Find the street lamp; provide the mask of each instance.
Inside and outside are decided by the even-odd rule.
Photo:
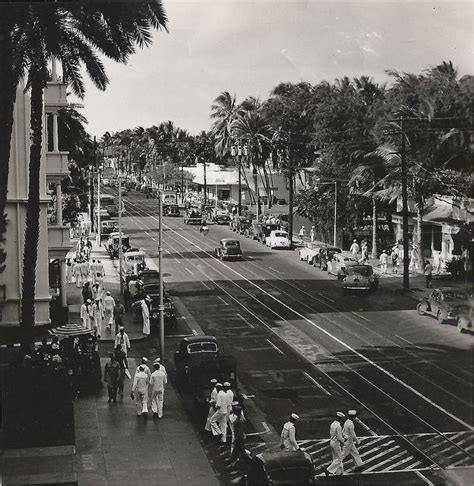
[[[319,185],[334,185],[334,215],[333,236],[333,244],[335,248],[337,244],[337,181],[325,182],[320,182],[320,180],[319,179],[315,179],[315,183]]]
[[[159,273],[159,304],[158,308],[159,314],[159,324],[160,346],[160,352],[161,358],[163,361],[165,352],[164,345],[164,314],[163,291],[163,278],[162,255],[162,203],[163,205],[162,196],[162,186],[159,189],[159,237],[158,241]]]

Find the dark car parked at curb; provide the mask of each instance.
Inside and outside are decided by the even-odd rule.
[[[211,391],[211,386],[210,381],[213,377],[222,383],[229,382],[234,393],[234,398],[240,402],[242,398],[237,387],[236,364],[236,360],[234,356],[221,354],[217,340],[214,336],[204,336],[193,336],[185,337],[181,342],[178,349],[175,353],[174,360],[178,378],[187,389],[193,394],[197,404],[201,406],[204,412],[208,407],[208,401]]]
[[[275,231],[280,229],[280,225],[276,224],[262,224],[262,230],[260,234],[259,235],[259,239],[262,244],[266,244],[266,238],[270,235],[272,231]]]
[[[239,240],[228,238],[220,240],[220,246],[215,249],[216,256],[221,260],[230,259],[242,259],[243,255],[240,246]]]
[[[165,205],[163,209],[163,214],[164,216],[173,217],[180,217],[180,211],[178,206],[176,205]]]
[[[163,297],[164,313],[164,331],[166,335],[172,332],[176,332],[177,326],[177,319],[174,306],[172,302],[168,297]],[[150,321],[152,330],[159,330],[159,299],[153,299],[150,303]]]
[[[430,294],[420,300],[417,306],[417,311],[419,315],[430,315],[436,318],[441,323],[456,323],[459,331],[463,332],[472,328],[471,320],[468,316],[472,315],[472,303],[465,291],[454,288],[439,288],[432,290]]]
[[[241,480],[240,484],[247,486],[311,486],[315,484],[314,464],[309,453],[299,450],[297,451],[287,452],[283,451],[262,453],[252,456],[247,450],[243,458],[244,465],[246,473]]]

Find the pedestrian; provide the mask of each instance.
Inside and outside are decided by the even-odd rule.
[[[125,313],[125,309],[123,304],[121,303],[119,299],[118,298],[115,302],[114,313],[115,333],[117,333],[119,329],[123,324],[123,317]]]
[[[210,420],[210,425],[213,436],[220,437],[220,441],[223,443],[226,443],[227,431],[227,411],[228,407],[227,400],[227,396],[225,392],[222,388],[222,384],[218,383],[217,382],[216,387],[218,391],[216,401],[215,407],[215,411],[213,415]]]
[[[300,449],[296,441],[296,428],[295,426],[299,418],[298,414],[292,413],[289,418],[289,419],[284,425],[282,429],[281,435],[281,439],[280,448],[285,451],[296,451]]]
[[[300,230],[299,231],[299,237],[303,239],[306,235],[306,230],[304,226],[301,226]]]
[[[348,417],[344,423],[342,432],[344,440],[344,443],[342,453],[342,461],[349,455],[351,455],[353,459],[355,465],[354,472],[359,472],[363,470],[363,462],[359,454],[357,449],[357,445],[359,445],[359,441],[355,433],[355,430],[353,420],[356,416],[356,410],[348,410]]]
[[[143,334],[148,335],[150,334],[150,317],[149,308],[148,306],[151,301],[151,299],[148,295],[143,299],[141,301],[141,308],[143,325],[142,332]]]
[[[81,264],[79,260],[76,260],[74,265],[73,267],[73,271],[77,288],[81,288],[82,286],[82,281]]]
[[[392,249],[390,257],[391,258],[392,270],[393,273],[397,273],[398,271],[398,263],[399,255],[398,246],[394,246]]]
[[[105,273],[103,265],[100,260],[97,260],[96,267],[96,281],[99,285],[102,290],[103,288],[103,283],[105,275]]]
[[[118,385],[120,373],[120,365],[116,360],[115,353],[109,353],[110,361],[105,365],[104,376],[104,380],[107,384],[108,390],[108,403],[112,402],[117,404],[117,395]]]
[[[380,258],[381,274],[386,274],[387,270],[388,256],[385,250],[383,250],[381,255]]]
[[[137,372],[134,377],[131,393],[131,398],[136,401],[137,413],[138,416],[144,415],[147,416],[148,410],[148,395],[149,377],[145,371],[143,366],[139,366]]]
[[[141,367],[143,370],[147,375],[150,380],[151,376],[151,372],[149,367],[148,366],[148,360],[146,357],[142,357],[141,363],[140,364],[137,368],[135,372],[135,377]]]
[[[434,270],[435,268],[435,273],[438,275],[443,271],[444,267],[444,260],[442,256],[440,251],[435,251],[434,253],[433,266]]]
[[[350,251],[355,259],[357,259],[360,249],[359,244],[358,244],[356,239],[354,239],[349,251]]]
[[[98,283],[97,283],[92,286],[92,299],[95,303],[96,298],[97,300],[98,298],[101,302],[102,300],[102,292],[100,288]]]
[[[103,308],[102,304],[98,298],[97,297],[95,301],[92,305],[92,315],[94,322],[94,333],[100,340],[100,338],[102,331]]]
[[[365,264],[367,263],[368,259],[368,245],[366,241],[364,240],[361,245],[361,257],[359,261],[360,263]]]
[[[235,462],[239,460],[245,450],[246,432],[246,420],[240,405],[235,405],[233,411],[236,417],[233,426],[234,433],[233,436],[233,440],[231,448],[231,460],[235,465]]]
[[[167,376],[166,372],[162,368],[159,361],[155,360],[154,365],[154,371],[151,375],[150,383],[151,389],[151,406],[154,417],[161,419],[163,416],[163,409],[164,395],[165,387],[167,383]]]
[[[210,422],[212,416],[215,412],[215,406],[217,398],[218,389],[217,388],[217,383],[218,383],[217,379],[214,378],[210,380],[210,382],[213,387],[211,391],[209,400],[208,401],[209,405],[209,409],[208,414],[205,425],[205,430],[209,432],[211,431]]]
[[[330,426],[330,445],[332,457],[332,461],[325,471],[326,476],[333,475],[344,475],[344,469],[342,459],[342,447],[344,443],[344,440],[342,432],[342,424],[345,418],[344,412],[337,412],[335,419]]]
[[[67,258],[66,261],[66,281],[68,284],[72,283],[72,279],[73,267],[72,263],[71,258]]]
[[[114,346],[120,345],[122,350],[125,354],[126,358],[128,355],[129,350],[130,352],[130,341],[128,336],[126,332],[125,333],[125,328],[126,327],[122,326],[119,328],[119,332],[116,334]]]
[[[126,374],[127,374],[128,366],[127,358],[125,353],[122,349],[122,346],[119,344],[115,346],[114,354],[115,352],[115,358],[120,367],[120,371],[118,383],[118,392],[120,395],[121,399],[123,399],[124,382]]]
[[[88,281],[89,277],[89,273],[90,269],[89,268],[89,264],[87,259],[84,259],[81,264],[81,269],[82,283],[83,285]]]
[[[414,245],[412,249],[410,259],[409,266],[409,270],[418,270],[419,267],[418,262],[418,249],[416,245]]]
[[[80,316],[82,320],[83,324],[83,326],[87,328],[88,329],[92,329],[91,318],[92,320],[92,312],[91,299],[87,299],[81,306],[80,312]]]
[[[87,237],[85,245],[85,252],[88,259],[92,250],[92,244],[88,237]]]
[[[432,278],[433,268],[429,260],[426,260],[425,263],[424,269],[424,273],[426,281],[426,288],[432,288]]]
[[[111,331],[114,315],[115,301],[113,297],[112,296],[110,291],[106,291],[106,296],[103,303],[104,309],[104,319],[106,324],[106,328]]]
[[[311,228],[310,233],[310,238],[311,242],[314,242],[315,240],[315,235],[316,229],[315,231],[315,227],[314,224]]]
[[[86,302],[88,300],[93,300],[93,295],[92,290],[90,286],[90,282],[86,281],[82,289],[82,296],[83,302]]]
[[[92,258],[92,262],[90,264],[90,271],[92,284],[95,284],[96,282],[97,270],[96,266],[97,268],[96,260]]]

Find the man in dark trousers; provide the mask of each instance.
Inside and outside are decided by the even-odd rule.
[[[108,403],[112,402],[117,404],[117,390],[119,381],[120,371],[120,366],[115,357],[115,353],[110,353],[110,361],[105,365],[104,376],[104,380],[107,384],[108,390]]]
[[[119,365],[120,369],[119,377],[118,382],[118,392],[123,400],[123,395],[124,381],[126,374],[126,370],[128,370],[128,364],[126,355],[122,348],[121,344],[117,344],[114,351],[116,360]]]
[[[234,463],[239,460],[241,456],[245,449],[246,431],[246,420],[242,411],[242,406],[237,405],[232,408],[236,417],[236,418],[233,424],[234,435],[234,439],[232,447],[231,459]]]

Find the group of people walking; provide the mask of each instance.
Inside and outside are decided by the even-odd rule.
[[[234,463],[238,461],[245,449],[246,431],[246,420],[240,403],[234,399],[234,395],[229,382],[219,383],[218,380],[213,378],[210,382],[213,387],[210,394],[209,403],[209,410],[204,429],[209,432],[223,444],[227,444],[227,438],[228,428],[230,428],[231,434],[231,461]]]

